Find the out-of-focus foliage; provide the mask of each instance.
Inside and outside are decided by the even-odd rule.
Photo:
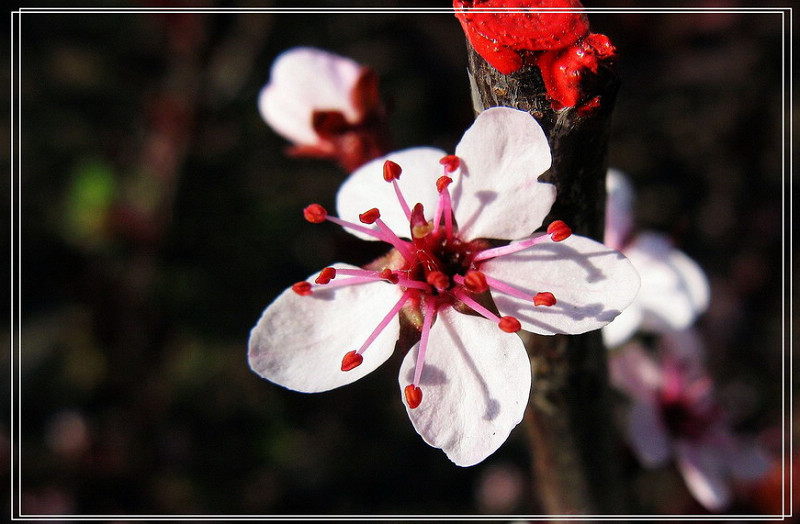
[[[300,210],[311,201],[333,207],[335,192],[345,174],[331,163],[283,156],[284,141],[269,130],[258,114],[256,100],[275,55],[296,44],[327,48],[378,70],[397,148],[430,144],[450,151],[472,118],[463,34],[457,20],[448,14],[98,14],[25,14],[22,24],[22,333],[21,416],[22,500],[24,513],[144,514],[417,513],[537,513],[523,427],[488,462],[469,469],[454,467],[439,451],[424,445],[407,422],[396,383],[399,354],[366,380],[330,393],[308,396],[284,390],[257,377],[246,367],[247,334],[265,306],[287,286],[332,261],[367,262],[382,251],[329,228],[304,223]],[[709,348],[711,367],[744,430],[764,433],[781,424],[781,316],[781,23],[778,16],[735,14],[602,14],[590,15],[593,30],[606,34],[617,44],[623,81],[614,118],[609,162],[630,174],[639,194],[638,217],[642,225],[666,232],[708,272],[712,286],[711,308],[698,324]],[[641,472],[631,457],[626,470],[646,512],[699,512],[673,469]],[[775,512],[758,491],[747,491],[733,512]],[[0,427],[7,448],[9,427]]]

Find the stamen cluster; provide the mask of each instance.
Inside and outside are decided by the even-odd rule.
[[[292,291],[303,296],[311,295],[315,286],[337,287],[379,281],[398,286],[402,291],[400,298],[359,348],[345,353],[340,369],[347,373],[362,364],[364,353],[385,327],[409,304],[417,305],[423,315],[418,356],[413,381],[405,387],[404,394],[408,406],[413,409],[421,405],[422,393],[419,384],[431,327],[438,312],[445,307],[467,307],[477,314],[493,322],[505,333],[515,333],[521,329],[521,322],[513,316],[498,314],[487,292],[491,290],[530,301],[535,306],[549,307],[558,303],[552,292],[542,291],[532,296],[525,292],[486,274],[480,267],[488,260],[518,252],[545,241],[559,242],[571,236],[571,229],[562,221],[554,221],[547,229],[547,233],[503,246],[493,248],[486,239],[466,240],[459,237],[449,187],[453,181],[452,175],[460,168],[460,159],[455,155],[447,155],[440,160],[444,173],[435,182],[439,197],[431,220],[427,219],[421,202],[409,207],[399,184],[403,167],[388,159],[383,164],[383,179],[392,184],[400,207],[409,223],[409,233],[402,238],[382,221],[380,209],[371,208],[358,215],[361,225],[332,216],[319,204],[311,204],[304,209],[304,217],[311,223],[332,222],[345,228],[363,233],[392,245],[399,254],[399,263],[376,270],[368,269],[337,269],[329,266],[321,271],[313,283],[302,281],[292,285]]]

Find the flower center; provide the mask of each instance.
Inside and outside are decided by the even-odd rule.
[[[404,396],[410,409],[416,408],[422,401],[422,391],[419,386],[430,330],[438,311],[444,307],[466,307],[493,322],[505,333],[514,333],[522,329],[519,320],[511,316],[500,316],[488,306],[491,302],[485,294],[489,289],[528,300],[535,306],[554,306],[557,300],[551,292],[543,291],[533,296],[506,283],[493,279],[480,270],[481,264],[486,260],[518,252],[545,241],[561,241],[571,236],[571,230],[561,220],[551,223],[546,233],[500,247],[491,247],[487,240],[465,240],[458,236],[449,189],[453,180],[450,176],[460,167],[460,159],[452,154],[440,159],[445,173],[435,182],[439,196],[433,218],[429,220],[421,203],[409,206],[398,184],[403,168],[388,159],[383,165],[383,179],[393,186],[399,205],[409,222],[409,240],[403,239],[382,221],[380,209],[372,208],[358,215],[361,225],[331,216],[317,203],[304,208],[304,217],[311,223],[332,222],[346,228],[363,233],[392,245],[400,257],[387,257],[392,261],[379,270],[324,268],[313,282],[318,286],[334,287],[382,281],[399,287],[401,296],[360,348],[344,354],[341,367],[343,372],[352,370],[363,362],[363,353],[407,304],[416,305],[422,314],[418,355],[413,382],[404,389]],[[302,296],[313,295],[313,284],[303,281],[292,286],[293,291]]]
[[[671,435],[691,439],[696,439],[702,436],[711,424],[713,418],[705,413],[700,413],[695,410],[686,399],[680,398],[661,398],[660,403],[661,417],[667,429]]]

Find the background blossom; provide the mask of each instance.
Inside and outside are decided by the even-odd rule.
[[[675,248],[667,235],[651,231],[637,231],[634,226],[633,208],[635,197],[632,186],[623,173],[612,169],[607,174],[607,198],[605,240],[607,245],[623,252],[632,262],[641,276],[642,285],[634,303],[609,325],[603,328],[603,336],[606,346],[612,347],[622,344],[638,331],[660,333],[688,328],[708,307],[710,296],[710,288],[705,274],[698,264],[683,252]]]
[[[693,496],[707,509],[717,512],[727,509],[733,498],[733,487],[736,482],[759,480],[767,471],[770,462],[765,452],[751,440],[735,434],[729,420],[715,397],[716,393],[712,380],[705,372],[699,361],[702,357],[697,346],[676,344],[674,339],[670,344],[659,344],[655,359],[649,356],[643,347],[633,342],[613,354],[610,365],[612,383],[629,396],[630,404],[626,414],[626,435],[636,456],[645,467],[651,468],[663,466],[672,459]],[[679,336],[678,340],[687,340],[686,336]]]

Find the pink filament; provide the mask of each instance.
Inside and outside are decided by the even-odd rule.
[[[417,360],[415,370],[414,378],[412,384],[418,386],[420,380],[426,354],[432,321],[436,310],[435,301],[428,297],[424,297],[425,310],[424,317]]]
[[[491,288],[508,295],[527,300],[533,300],[533,295],[525,292],[506,283],[495,279],[489,276],[484,273],[487,283]]]
[[[396,179],[392,179],[392,183],[399,202],[402,209],[404,213],[408,220],[412,219],[411,218],[411,210],[406,201],[401,191],[398,183]]]
[[[465,293],[458,291],[454,292],[454,294],[457,298],[463,302],[471,308],[476,312],[488,319],[496,323],[500,322],[500,317],[499,317],[489,310],[470,297]]]
[[[357,354],[361,354],[369,347],[385,328],[394,318],[409,298],[412,292],[410,291],[405,291],[401,297],[378,325],[361,347],[356,352]]]
[[[544,241],[547,241],[550,237],[547,235],[540,235],[535,237],[531,237],[525,240],[507,245],[489,249],[482,251],[475,255],[473,262],[475,262],[498,257],[518,252],[529,248]]]
[[[409,243],[402,240],[379,218],[374,222],[379,228],[387,242],[394,246],[408,262],[412,262],[414,258],[413,254],[409,247]]]

